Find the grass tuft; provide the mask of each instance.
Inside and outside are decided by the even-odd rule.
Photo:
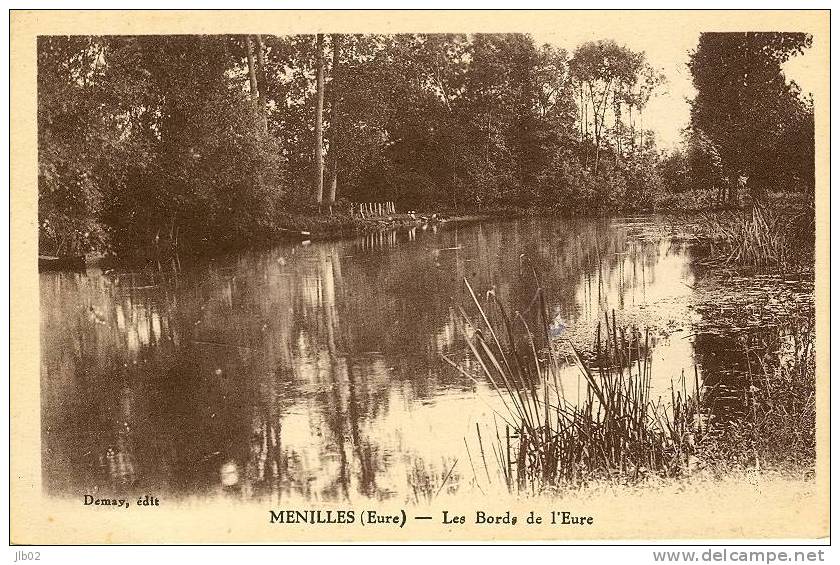
[[[469,284],[465,281],[481,322],[476,327],[462,308],[466,341],[483,377],[492,385],[506,410],[504,438],[498,428],[493,451],[509,487],[537,491],[563,484],[580,484],[597,479],[639,480],[653,474],[666,477],[683,475],[690,471],[701,426],[700,404],[696,395],[690,394],[684,375],[672,388],[670,402],[653,401],[650,394],[652,366],[648,334],[617,327],[614,313],[611,321],[605,312],[603,324],[599,322],[594,348],[594,360],[587,363],[570,339],[550,337],[547,312],[542,290],[538,289],[534,302],[539,305],[539,332],[536,336],[519,312],[511,316],[491,291],[485,309]],[[580,370],[583,390],[573,401],[567,398],[560,381],[560,363],[572,363]],[[467,368],[445,358],[454,368],[472,378]],[[536,345],[538,337],[546,344],[542,360]],[[492,321],[487,309],[492,307],[496,314]]]

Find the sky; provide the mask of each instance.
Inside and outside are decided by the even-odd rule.
[[[694,98],[696,92],[692,84],[691,75],[687,66],[689,53],[696,48],[701,29],[642,29],[629,28],[612,28],[608,35],[595,30],[577,29],[567,29],[550,32],[532,34],[537,44],[549,43],[565,49],[571,54],[576,46],[586,41],[610,38],[634,51],[644,51],[650,64],[665,74],[667,82],[650,101],[644,115],[644,127],[655,132],[658,148],[669,149],[679,145],[681,131],[689,122],[689,100]],[[806,93],[812,91],[811,79],[813,72],[814,57],[807,52],[794,58],[784,66],[786,77],[797,82]]]

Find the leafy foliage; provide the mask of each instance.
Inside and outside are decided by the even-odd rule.
[[[709,192],[736,175],[793,186],[813,186],[813,107],[780,73],[780,64],[810,43],[808,37],[758,34],[704,35],[691,63],[698,91],[684,149],[663,158],[642,126],[645,108],[665,80],[643,55],[607,40],[585,43],[570,53],[549,45],[537,46],[528,34],[325,35],[321,44],[325,81],[322,146],[330,201],[334,166],[338,213],[350,202],[394,201],[399,209],[444,208],[450,211],[521,207],[585,213],[649,206],[690,186]],[[312,36],[226,36],[43,37],[38,42],[39,128],[39,203],[42,251],[58,254],[143,248],[201,250],[271,237],[300,212],[314,212],[318,41]],[[748,68],[747,86],[737,87],[735,77]]]
[[[813,101],[804,97],[798,85],[786,79],[782,65],[792,57],[802,52],[812,44],[812,36],[802,33],[748,32],[744,33],[702,33],[697,48],[691,55],[689,64],[697,94],[691,105],[691,128],[713,144],[718,155],[724,177],[733,187],[737,177],[746,177],[751,196],[761,200],[771,186],[782,184],[802,188],[813,187]],[[732,191],[731,200],[737,199],[737,190]]]

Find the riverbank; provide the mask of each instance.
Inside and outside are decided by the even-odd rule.
[[[765,272],[782,270],[813,271],[813,231],[812,206],[803,205],[800,214],[776,199],[771,199],[758,217],[753,207],[737,208],[709,208],[696,210],[691,207],[663,210],[656,206],[652,210],[635,208],[594,212],[585,214],[555,207],[546,209],[534,206],[499,206],[477,209],[454,209],[444,206],[413,211],[364,217],[350,212],[347,206],[337,206],[332,212],[308,206],[278,214],[269,226],[255,231],[256,235],[246,240],[229,237],[213,240],[202,239],[195,241],[183,236],[173,238],[157,237],[149,244],[121,248],[93,249],[84,255],[55,256],[48,250],[42,250],[39,256],[39,268],[43,270],[80,270],[94,266],[109,268],[167,262],[173,258],[181,259],[211,257],[242,250],[267,248],[281,241],[301,241],[334,240],[386,230],[405,229],[427,225],[451,225],[530,217],[594,217],[654,214],[666,220],[664,230],[652,236],[668,235],[671,239],[692,242],[699,249],[704,249],[708,260],[723,266]]]
[[[336,240],[379,231],[435,225],[440,226],[464,225],[493,220],[523,217],[530,214],[524,209],[505,208],[482,211],[416,211],[364,217],[343,212],[326,212],[320,213],[309,211],[282,214],[277,219],[276,225],[259,237],[249,241],[224,240],[212,242],[207,241],[193,242],[183,240],[176,245],[166,244],[141,246],[119,250],[98,251],[68,256],[56,256],[43,252],[39,254],[39,270],[76,271],[92,267],[113,268],[142,266],[146,264],[167,262],[174,258],[181,259],[211,257],[242,250],[267,248],[281,241],[313,241]]]
[[[314,240],[332,239],[389,229],[417,227],[426,224],[463,224],[524,215],[522,211],[508,211],[504,213],[482,213],[426,212],[399,213],[363,218],[357,215],[340,214],[304,215],[290,215],[281,220],[277,232],[279,237]]]

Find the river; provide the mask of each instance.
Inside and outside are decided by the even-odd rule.
[[[481,488],[476,474],[493,481],[493,455],[488,446],[477,447],[478,434],[492,435],[501,425],[498,398],[488,381],[466,377],[444,362],[442,355],[469,366],[459,307],[475,315],[464,279],[482,296],[490,289],[512,311],[532,311],[536,272],[552,313],[564,323],[563,335],[584,350],[591,349],[597,322],[614,311],[620,325],[648,329],[654,366],[653,394],[669,397],[673,383],[685,375],[704,377],[704,358],[697,353],[697,327],[704,313],[696,307],[698,269],[691,246],[668,238],[655,217],[601,219],[526,219],[396,230],[336,241],[291,243],[185,265],[132,272],[41,273],[40,278],[43,487],[52,495],[77,497],[85,493],[151,493],[172,497],[234,496],[251,499],[299,498],[317,500],[392,499],[409,502],[432,498],[442,490]],[[581,377],[574,371],[563,376],[572,390]]]

